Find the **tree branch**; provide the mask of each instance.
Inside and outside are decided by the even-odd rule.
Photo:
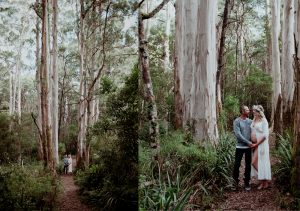
[[[42,135],[41,130],[38,125],[35,117],[34,116],[34,115],[31,111],[31,115],[38,130],[39,135],[42,140]]]
[[[102,43],[103,59],[102,66],[100,67],[96,76],[89,87],[88,94],[88,99],[89,99],[93,88],[95,85],[95,84],[99,78],[103,69],[105,65],[106,54],[105,53],[105,48],[106,32],[108,16],[108,12],[111,4],[112,4],[110,1],[106,9],[106,13],[104,26],[103,37]]]
[[[149,19],[153,17],[155,15],[163,8],[165,4],[166,4],[171,0],[163,0],[153,11],[147,14],[143,14],[143,13],[141,14],[142,20]]]

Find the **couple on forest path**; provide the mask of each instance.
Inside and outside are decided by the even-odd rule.
[[[248,118],[250,111],[247,106],[243,105],[240,109],[241,116],[237,118],[233,122],[234,132],[237,140],[235,158],[235,162],[233,174],[233,178],[235,181],[234,190],[238,190],[239,178],[239,170],[242,158],[245,153],[245,165],[244,182],[245,190],[251,190],[250,181],[251,176],[256,177],[260,182],[258,189],[265,189],[269,187],[269,180],[271,180],[271,169],[269,153],[269,132],[268,123],[265,117],[263,107],[260,105],[254,105],[252,108],[253,116],[253,120]]]
[[[72,159],[71,155],[67,156],[68,155],[64,155],[64,160],[63,158],[64,166],[64,174],[72,174]]]

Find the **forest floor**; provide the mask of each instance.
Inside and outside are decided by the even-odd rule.
[[[217,206],[217,209],[226,210],[281,210],[280,205],[280,199],[279,192],[277,188],[274,183],[274,178],[272,178],[271,187],[267,189],[261,190],[257,190],[258,185],[259,185],[258,181],[254,178],[251,179],[251,191],[245,191],[243,182],[244,170],[245,169],[244,164],[244,157],[240,169],[240,182],[238,191],[229,191],[225,193],[224,198]],[[270,150],[272,150],[275,146],[274,136],[273,133],[270,137]],[[270,153],[271,159],[270,157],[272,166],[278,161]]]
[[[89,211],[90,209],[84,204],[80,201],[78,194],[78,186],[75,185],[73,175],[62,175],[61,178],[61,183],[63,187],[63,191],[60,195],[58,200],[59,208],[60,211],[74,211],[78,210],[83,211]],[[73,158],[73,167],[74,165],[75,161]]]

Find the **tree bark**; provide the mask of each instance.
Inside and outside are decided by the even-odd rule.
[[[297,25],[296,24],[295,42],[296,40],[295,49],[296,54],[295,59],[295,78],[296,82],[295,86],[294,107],[295,107],[294,124],[294,132],[293,149],[293,153],[292,157],[293,161],[291,187],[292,187],[293,195],[297,197],[300,197],[300,147],[300,62],[299,64],[300,58],[300,51],[299,47],[300,39],[300,6],[299,1],[298,1],[296,17]]]
[[[217,2],[206,0],[197,1],[187,0],[189,1],[178,0],[177,4],[176,47],[176,59],[180,94],[183,106],[183,126],[189,125],[196,140],[203,143],[205,139],[216,143],[218,138],[218,133],[216,117],[216,73],[217,69],[216,48],[216,26]]]
[[[294,80],[293,58],[294,52],[294,39],[293,35],[294,31],[294,0],[285,0],[283,10],[283,19],[282,42],[282,86],[283,108],[283,128],[287,128],[291,127],[291,123],[293,107],[293,99],[295,83]]]
[[[42,130],[41,122],[42,122],[41,118],[42,114],[41,105],[41,92],[40,73],[40,28],[39,23],[40,25],[40,19],[38,15],[37,14],[36,21],[36,65],[36,79],[37,99],[37,108],[38,112],[37,117],[37,125],[38,133],[41,134],[42,134],[41,128]],[[42,137],[44,136],[39,135],[38,138],[38,160],[43,160],[44,156],[43,151],[43,142]],[[36,0],[36,3],[34,4],[38,5],[39,4],[39,0]]]
[[[47,36],[48,20],[48,0],[42,0],[42,43],[41,66],[40,80],[41,84],[41,98],[42,120],[42,135],[44,154],[45,166],[51,171],[55,174],[55,165],[53,157],[52,138],[51,124],[49,118],[49,104],[48,99],[49,101],[48,86],[48,77],[49,75],[47,59],[48,44],[47,40],[48,34]]]
[[[272,56],[271,54],[272,60],[272,64],[273,88],[273,92],[272,103],[273,101],[272,111],[274,123],[273,122],[274,128],[274,132],[277,134],[282,134],[283,131],[282,126],[283,125],[282,118],[282,92],[281,81],[280,60],[279,42],[280,22],[280,11],[281,1],[279,0],[275,0],[273,1],[272,2],[272,6],[271,10],[272,14],[272,26],[271,30],[272,30],[271,36],[272,44]]]
[[[80,64],[80,90],[79,92],[80,96],[78,110],[78,131],[77,152],[77,163],[79,167],[83,167],[85,166],[84,161],[84,155],[86,132],[86,123],[87,119],[86,117],[87,115],[85,103],[86,103],[86,72],[84,64],[84,54],[85,56],[84,43],[85,40],[84,35],[84,20],[85,14],[84,1],[80,0],[80,15],[79,42]]]
[[[59,161],[58,148],[58,80],[57,59],[57,11],[58,9],[57,0],[52,0],[53,15],[52,18],[52,43],[53,41],[52,48],[52,113],[52,125],[53,127],[52,134],[54,146],[54,158],[57,165],[58,165]]]
[[[163,59],[164,61],[164,71],[168,71],[170,68],[170,51],[169,47],[170,27],[171,23],[170,14],[170,5],[168,4],[166,4],[166,21],[165,30],[164,47]]]
[[[138,28],[139,50],[139,58],[140,68],[142,73],[142,77],[144,89],[144,95],[146,102],[147,100],[148,106],[147,111],[150,124],[150,146],[154,148],[159,148],[159,130],[157,116],[157,110],[154,93],[153,92],[153,87],[150,73],[149,68],[149,56],[147,50],[147,42],[145,38],[144,20],[150,19],[162,9],[164,5],[170,1],[168,0],[163,0],[154,10],[147,14],[142,13],[140,8],[138,19]]]
[[[218,67],[216,75],[216,88],[217,94],[216,92],[217,100],[217,116],[219,116],[222,111],[222,93],[221,87],[222,77],[222,73],[224,70],[224,53],[225,47],[226,33],[226,29],[228,26],[229,6],[231,1],[230,0],[226,0],[225,3],[223,15],[223,20],[221,34],[219,51],[218,56]]]

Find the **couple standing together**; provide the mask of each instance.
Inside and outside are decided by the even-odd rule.
[[[254,105],[252,109],[253,115],[253,120],[248,118],[250,111],[247,106],[243,105],[240,109],[241,116],[235,119],[233,124],[234,130],[235,135],[237,139],[236,151],[235,156],[235,162],[233,176],[235,183],[234,189],[236,190],[238,188],[239,180],[239,170],[242,158],[245,153],[245,167],[244,180],[245,190],[251,190],[250,181],[251,176],[256,177],[260,182],[258,189],[264,189],[269,187],[268,181],[271,180],[271,168],[269,154],[269,134],[268,123],[265,117],[263,107],[260,105]]]
[[[72,159],[71,155],[67,156],[68,155],[64,155],[64,161],[63,159],[64,165],[64,174],[71,174],[72,172]]]

